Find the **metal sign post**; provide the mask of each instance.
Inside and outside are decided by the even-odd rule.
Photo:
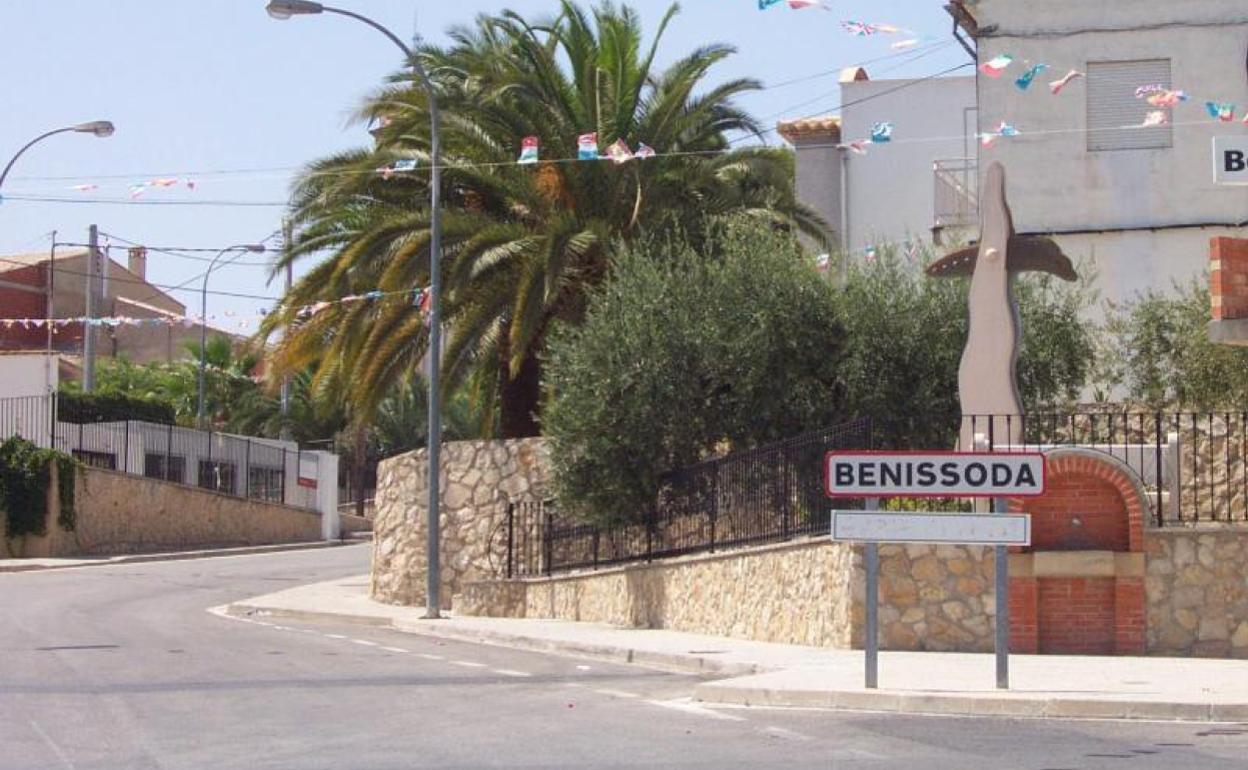
[[[879,542],[994,545],[995,567],[995,636],[996,680],[998,689],[1009,689],[1009,618],[1008,545],[1030,545],[1030,515],[1009,513],[1006,496],[1031,497],[1042,495],[1046,487],[1045,460],[1041,453],[829,452],[825,459],[825,490],[828,496],[866,498],[866,511],[832,511],[831,532],[833,540],[863,543],[865,576],[864,687],[878,689],[878,608]],[[884,497],[953,497],[992,498],[994,514],[954,513],[878,513],[878,499]]]
[[[996,689],[1009,690],[1009,635],[1010,623],[1008,593],[1009,589],[1008,570],[1008,551],[1006,545],[995,545],[995,641],[994,645],[996,661]],[[993,502],[994,514],[1008,514],[1008,504],[1004,498],[995,498]]]
[[[864,685],[866,689],[876,689],[878,685],[878,583],[879,563],[878,546],[876,542],[867,542],[864,547],[864,562],[866,577],[864,648],[865,652],[865,681]],[[866,501],[866,511],[878,511],[878,499],[871,498]]]

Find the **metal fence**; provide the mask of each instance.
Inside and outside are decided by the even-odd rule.
[[[870,421],[861,420],[828,429],[811,432],[779,443],[710,460],[669,473],[662,480],[656,506],[637,523],[608,527],[580,524],[560,514],[553,501],[516,502],[509,505],[507,519],[496,537],[503,540],[499,549],[505,553],[507,577],[546,574],[562,570],[601,566],[767,543],[826,533],[830,526],[831,505],[824,494],[821,469],[825,452],[834,449],[868,448],[871,442]],[[841,501],[837,507],[852,507],[853,501]]]
[[[189,429],[170,424],[136,420],[97,421],[54,395],[0,399],[0,440],[18,435],[40,446],[68,453],[86,465],[204,489],[233,496],[315,509],[315,495],[303,494],[299,484],[300,450],[277,441],[243,437],[218,432]]]
[[[1017,415],[976,415],[963,417],[962,436],[977,436],[976,445],[990,451],[1032,451],[1075,446],[1103,452],[1126,464],[1143,484],[1158,527],[1207,523],[1248,522],[1248,412],[1084,412]]]

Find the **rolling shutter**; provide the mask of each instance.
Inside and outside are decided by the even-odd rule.
[[[1146,99],[1136,99],[1135,92],[1139,86],[1156,84],[1171,89],[1171,64],[1169,59],[1112,62],[1089,62],[1087,70],[1087,149],[1093,151],[1169,148],[1172,144],[1172,127],[1168,125],[1145,128],[1140,127],[1148,113],[1160,108],[1149,105]]]

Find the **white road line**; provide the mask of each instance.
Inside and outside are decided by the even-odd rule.
[[[592,690],[595,693],[611,697],[626,698],[631,699],[640,698],[641,696],[637,694],[625,691],[604,688]]]
[[[380,646],[378,643],[366,640],[356,639],[349,639],[353,643],[365,646],[376,647]]]
[[[44,743],[50,748],[62,765],[70,770],[76,770],[76,766],[61,748],[40,726],[34,719],[27,718],[28,723]]]
[[[667,701],[650,700],[644,701],[648,704],[689,714],[723,721],[732,721],[736,722],[745,721],[744,717],[724,713],[702,706],[697,705],[688,699],[679,699]]]
[[[419,657],[427,660],[431,660],[440,661],[446,659],[442,656],[433,654],[423,653],[416,653],[417,657]]]
[[[472,668],[485,668],[486,664],[469,661],[452,660],[450,663],[458,666]]]
[[[381,646],[380,649],[391,652],[398,653],[406,653],[409,651],[403,648],[387,646]]]
[[[324,635],[328,638],[334,639],[345,640],[350,638],[344,635],[325,633]]]
[[[492,669],[492,672],[501,675],[515,677],[529,677],[533,675],[529,672],[506,669]]]
[[[786,728],[775,726],[767,726],[764,731],[769,734],[779,737],[787,738],[800,741],[806,741],[813,740],[812,737]]]

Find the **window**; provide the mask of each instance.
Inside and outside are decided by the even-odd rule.
[[[274,502],[282,502],[284,497],[284,472],[281,468],[261,467],[251,467],[248,472],[249,478],[248,497]]]
[[[1171,63],[1169,59],[1110,62],[1089,62],[1087,72],[1087,147],[1090,151],[1172,148],[1172,127],[1168,125],[1145,128],[1141,126],[1148,114],[1161,108],[1150,105],[1146,99],[1136,97],[1136,89],[1142,86],[1158,85],[1165,89],[1171,89]]]
[[[71,454],[85,465],[92,467],[112,470],[116,470],[116,455],[112,453],[98,452],[83,450],[73,450]]]
[[[179,483],[185,483],[185,457],[177,455],[168,455],[157,453],[145,453],[144,475],[149,478],[159,479]]]
[[[198,464],[198,486],[205,489],[230,494],[236,494],[236,467],[233,463],[214,461],[200,460]]]

